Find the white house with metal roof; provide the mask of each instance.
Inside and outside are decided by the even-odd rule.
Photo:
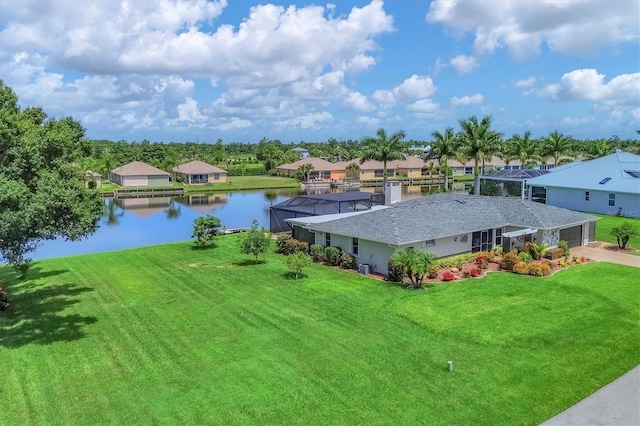
[[[586,244],[594,239],[596,217],[588,214],[550,206],[514,197],[509,198],[452,194],[436,194],[390,205],[385,208],[341,216],[331,215],[285,219],[294,229],[294,235],[307,235],[311,237],[310,243],[339,247],[355,256],[359,264],[369,265],[378,272],[386,274],[388,261],[396,251],[411,247],[417,250],[428,251],[439,257],[445,257],[470,252],[487,251],[499,245],[508,250],[530,241],[556,246],[561,239],[567,241],[570,247]],[[296,227],[302,228],[296,233]]]
[[[580,211],[593,212],[603,214],[640,218],[640,156],[627,152],[619,151],[606,156],[587,161],[570,163],[556,169],[546,175],[533,178],[528,181],[530,199],[534,199],[549,205]]]

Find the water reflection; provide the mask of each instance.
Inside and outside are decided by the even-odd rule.
[[[115,250],[187,240],[191,238],[194,220],[198,217],[209,214],[218,217],[226,228],[249,227],[255,218],[262,227],[269,228],[269,210],[272,206],[304,192],[294,189],[278,190],[240,191],[236,192],[186,195],[182,197],[129,198],[121,199],[105,199],[101,225],[95,234],[82,241],[71,242],[60,239],[44,242],[35,252],[33,258],[36,259]],[[441,191],[441,185],[417,185],[402,187],[402,199],[406,200]],[[361,188],[361,192],[382,193],[382,187]],[[456,184],[453,191],[468,191],[470,184]]]

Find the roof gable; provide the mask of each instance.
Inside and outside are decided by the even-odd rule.
[[[112,170],[111,169],[111,173],[116,174],[122,176],[130,176],[153,175],[160,175],[169,176],[170,174],[162,170],[152,166],[146,163],[138,161],[134,161],[119,167]]]
[[[227,171],[199,160],[195,160],[190,162],[182,164],[178,166],[173,168],[173,172],[188,174],[202,174],[223,173],[227,173]]]
[[[310,158],[305,158],[292,163],[280,165],[276,169],[289,170],[296,170],[303,165],[310,164],[314,167],[314,171],[333,171],[344,170],[344,167],[316,157],[308,157]]]

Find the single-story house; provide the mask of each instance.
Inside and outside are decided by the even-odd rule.
[[[174,180],[179,176],[180,176],[184,184],[204,184],[223,183],[227,181],[228,172],[227,171],[199,160],[195,160],[187,163],[182,164],[172,169],[174,178]]]
[[[321,182],[341,181],[345,179],[345,168],[325,160],[315,157],[308,157],[295,162],[281,165],[277,167],[277,170],[280,175],[291,177],[296,177],[299,168],[304,165],[309,164],[313,165],[313,170],[308,174],[309,180]]]
[[[109,181],[123,187],[140,186],[158,187],[169,186],[169,180],[170,174],[164,171],[143,162],[135,161],[114,169],[109,172]]]
[[[307,236],[312,239],[310,243],[339,247],[355,256],[359,264],[366,264],[378,272],[387,273],[388,260],[396,251],[411,247],[432,253],[439,257],[446,257],[469,252],[486,251],[500,245],[507,251],[530,241],[556,246],[561,239],[567,241],[570,247],[582,245],[594,240],[596,217],[588,214],[550,206],[518,198],[509,198],[442,193],[423,197],[394,204],[377,209],[344,216],[332,215],[286,219],[294,229],[294,235]],[[295,227],[302,228],[296,233]]]
[[[185,194],[185,196],[177,198],[176,201],[181,204],[188,206],[191,209],[200,213],[208,213],[219,207],[224,206],[227,202],[227,194],[222,192],[217,192],[210,194]]]
[[[640,156],[629,152],[618,151],[609,155],[587,161],[581,161],[568,164],[555,168],[551,173],[528,180],[529,198],[550,205],[573,210],[640,218]]]

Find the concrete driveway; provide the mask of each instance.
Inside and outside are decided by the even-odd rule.
[[[603,248],[598,248],[582,246],[576,247],[570,249],[572,257],[573,256],[579,257],[584,256],[597,261],[602,261],[626,265],[640,268],[640,256],[623,253],[607,250]]]

